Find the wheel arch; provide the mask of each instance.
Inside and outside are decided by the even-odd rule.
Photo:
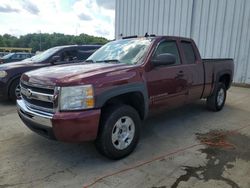
[[[131,106],[136,109],[142,119],[146,119],[148,112],[148,95],[146,87],[147,86],[143,83],[135,83],[131,84],[128,84],[120,86],[117,86],[111,89],[104,92],[100,95],[96,97],[96,107],[103,109],[108,106],[118,104],[126,104]]]
[[[216,83],[217,83],[221,82],[225,84],[227,90],[228,89],[229,89],[231,85],[232,81],[232,72],[229,70],[224,70],[226,71],[222,71],[218,73],[217,72],[216,79]]]
[[[9,98],[10,95],[10,88],[14,81],[21,78],[21,75],[16,75],[12,77],[9,81],[7,87],[7,94]]]

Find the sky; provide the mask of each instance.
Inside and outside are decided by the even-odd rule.
[[[61,33],[74,35],[78,35],[81,33],[85,33],[91,35],[104,37],[108,39],[114,39],[115,17],[115,0],[0,0],[0,35],[7,33],[19,37],[20,35],[24,35],[28,33]]]

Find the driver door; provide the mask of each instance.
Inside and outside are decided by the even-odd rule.
[[[187,71],[185,67],[182,63],[177,42],[174,40],[168,41],[170,40],[165,40],[160,42],[151,59],[155,58],[158,54],[169,53],[175,56],[176,60],[174,64],[157,66],[152,63],[150,71],[146,73],[146,77],[148,86],[148,91],[150,98],[150,105],[151,109],[167,108],[171,108],[176,107],[182,105],[186,102],[187,98],[188,90],[188,84]]]

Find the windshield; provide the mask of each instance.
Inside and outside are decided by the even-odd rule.
[[[60,47],[53,47],[55,48],[51,48],[47,50],[32,57],[25,60],[26,62],[27,60],[30,61],[40,62],[45,60],[61,49]]]
[[[13,54],[14,56],[14,53],[10,53],[2,57],[2,59],[7,59],[11,57]]]
[[[88,62],[98,63],[99,62],[114,63],[135,64],[142,58],[147,51],[152,41],[152,39],[148,38],[139,38],[133,39],[135,38],[131,39],[127,39],[119,40],[111,42],[108,43],[99,49],[86,60]]]

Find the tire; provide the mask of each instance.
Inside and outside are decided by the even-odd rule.
[[[17,79],[13,81],[10,86],[9,91],[9,99],[12,101],[14,101],[18,98],[16,97],[20,97],[20,89],[19,82],[20,84],[20,79]]]
[[[138,113],[135,109],[130,106],[126,105],[121,105],[117,106],[113,106],[106,109],[103,111],[101,119],[99,133],[96,142],[96,147],[99,152],[108,158],[115,160],[120,159],[130,154],[135,149],[137,144],[139,140],[140,134],[141,120]]]
[[[207,107],[208,109],[216,112],[222,110],[222,109],[224,106],[226,98],[227,92],[226,88],[224,83],[218,83],[215,87],[215,88],[212,95],[207,98]]]

